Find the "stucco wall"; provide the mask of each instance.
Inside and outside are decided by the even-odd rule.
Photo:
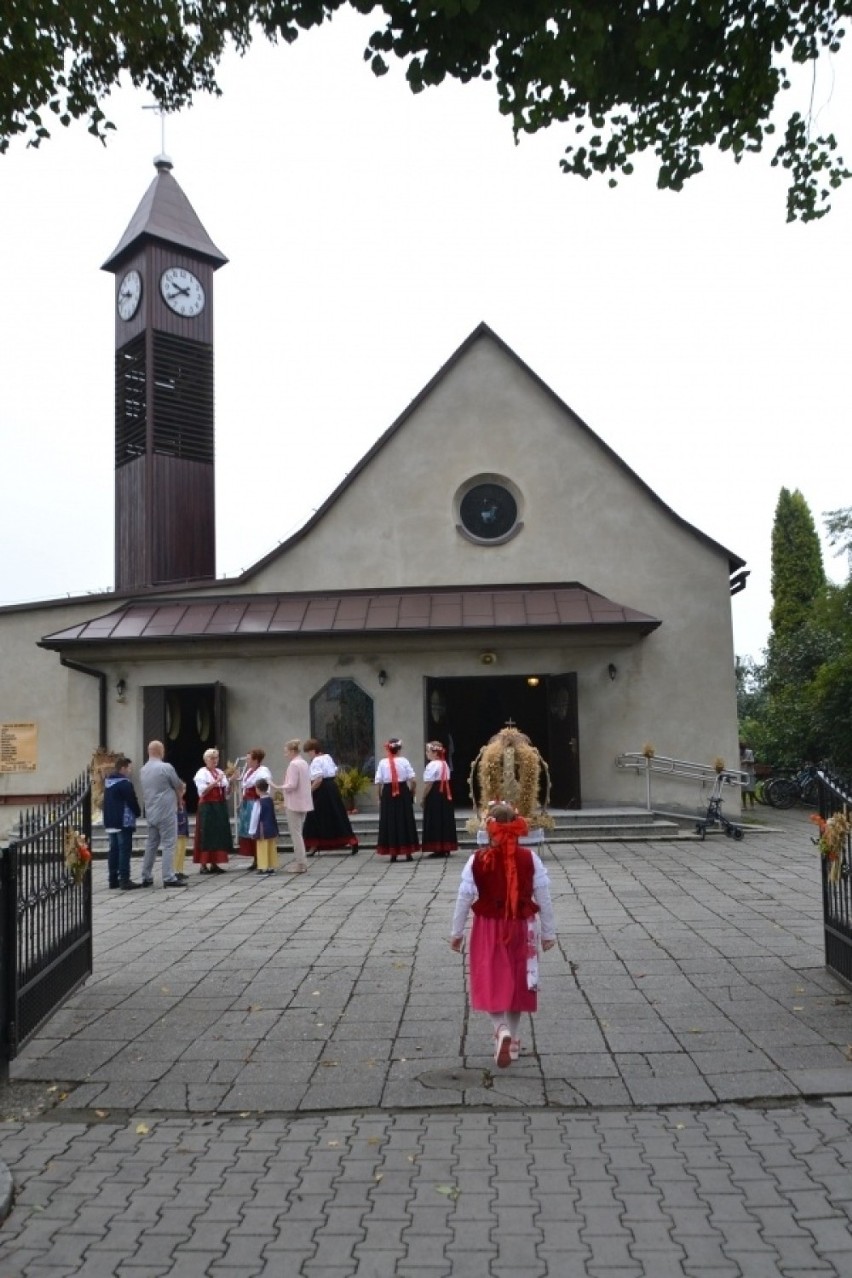
[[[633,645],[598,651],[567,641],[540,653],[501,653],[500,673],[525,673],[528,667],[578,672],[585,798],[590,801],[641,789],[634,777],[612,776],[611,758],[651,740],[659,753],[702,761],[722,755],[733,767],[738,757],[728,557],[725,552],[684,526],[512,357],[487,336],[475,343],[407,418],[304,539],[293,544],[252,581],[252,590],[291,590],[576,581],[617,601],[662,619],[657,632]],[[504,475],[520,489],[523,532],[506,544],[490,547],[473,544],[458,533],[453,517],[454,498],[461,484],[478,474]],[[420,688],[406,687],[413,711],[401,703],[391,709],[401,730],[420,733]],[[475,672],[460,659],[461,670],[444,663],[444,674]],[[431,673],[427,651],[413,676]],[[620,669],[614,685],[605,673],[610,660]],[[653,481],[653,457],[648,456],[649,479]],[[660,784],[680,794],[678,783]]]
[[[244,643],[205,641],[186,648],[74,652],[75,658],[108,671],[109,745],[139,759],[142,746],[142,687],[148,685],[223,682],[228,690],[228,751],[232,757],[254,744],[266,746],[277,769],[284,740],[308,733],[308,699],[336,674],[353,678],[374,698],[377,744],[393,733],[402,735],[413,763],[423,758],[423,678],[482,675],[481,649],[497,651],[496,675],[577,672],[583,803],[643,801],[643,779],[615,770],[614,756],[652,741],[658,753],[708,763],[720,755],[734,766],[738,756],[728,554],[677,519],[594,436],[491,337],[477,339],[377,450],[325,513],[236,589],[220,586],[215,593],[575,582],[661,620],[662,625],[645,639],[561,635],[532,646],[528,634],[447,640],[409,636]],[[39,773],[25,778],[0,777],[0,790],[61,787],[85,764],[97,739],[97,681],[60,667],[58,655],[35,647],[42,635],[112,609],[116,600],[1,613],[3,719],[39,721]],[[454,511],[460,485],[483,475],[504,477],[517,488],[523,530],[502,546],[475,545],[457,532]],[[660,780],[653,787],[659,803],[692,804],[697,787]],[[123,704],[113,694],[119,675],[128,685]],[[381,667],[389,673],[385,688],[377,684]],[[647,480],[653,482],[654,458],[649,455]],[[618,668],[614,682],[606,669],[611,662]]]

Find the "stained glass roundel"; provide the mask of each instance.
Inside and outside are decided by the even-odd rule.
[[[492,540],[505,536],[516,524],[518,512],[515,499],[507,489],[501,485],[489,482],[476,485],[467,492],[460,503],[459,514],[463,526],[472,536],[485,540]]]

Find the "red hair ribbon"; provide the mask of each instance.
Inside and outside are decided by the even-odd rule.
[[[391,747],[390,741],[385,746],[387,753],[391,779],[391,792],[393,797],[397,797],[399,793],[399,783],[397,771],[395,754]]]
[[[506,921],[518,918],[519,900],[519,885],[516,855],[519,837],[526,832],[526,823],[517,817],[514,821],[507,823],[489,819],[486,824],[490,842],[483,855],[483,864],[489,869],[498,859],[502,861],[506,882],[506,901],[504,917]],[[508,930],[503,939],[508,941],[509,935]]]

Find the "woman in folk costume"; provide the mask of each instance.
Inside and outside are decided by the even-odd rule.
[[[321,750],[320,742],[313,737],[304,742],[303,751],[308,758],[313,807],[306,815],[302,833],[308,856],[313,856],[319,851],[349,848],[351,855],[358,853],[358,838],[354,835],[336,779],[337,767],[331,756]]]
[[[404,855],[407,861],[412,861],[414,851],[420,851],[414,809],[414,798],[416,790],[416,774],[411,764],[401,753],[402,743],[400,739],[393,737],[385,744],[386,757],[379,761],[375,776],[375,783],[378,787],[380,808],[379,829],[376,849],[377,855],[390,856],[392,862],[396,862],[399,856]]]
[[[518,1058],[521,1048],[519,1030],[522,1013],[537,1011],[539,937],[544,951],[557,944],[548,873],[537,854],[518,842],[529,831],[526,822],[511,805],[498,802],[490,806],[486,824],[490,844],[477,850],[464,867],[453,919],[450,943],[452,950],[460,953],[469,909],[474,915],[469,944],[470,998],[472,1009],[489,1013],[494,1027],[495,1063],[502,1069]]]
[[[193,861],[200,866],[200,874],[220,874],[225,872],[223,868],[233,850],[231,830],[227,801],[229,790],[229,782],[224,772],[218,767],[219,754],[217,749],[208,749],[203,753],[204,765],[195,775],[194,782],[200,798],[196,815]]]
[[[268,767],[264,765],[265,751],[259,748],[254,748],[248,752],[245,765],[239,779],[241,802],[238,815],[238,849],[239,855],[252,858],[252,868],[256,868],[256,852],[255,841],[248,833],[255,802],[258,798],[257,780],[265,780],[268,784],[272,782],[272,775]]]
[[[426,746],[427,763],[423,778],[423,787],[421,800],[423,812],[422,852],[431,857],[445,857],[458,848],[455,810],[453,805],[445,747],[438,741],[431,741]]]

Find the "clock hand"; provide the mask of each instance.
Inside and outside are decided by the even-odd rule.
[[[182,288],[182,287],[176,285],[172,285],[175,291],[169,294],[169,298],[173,298],[179,295],[183,295],[188,296],[191,290],[187,287]]]

